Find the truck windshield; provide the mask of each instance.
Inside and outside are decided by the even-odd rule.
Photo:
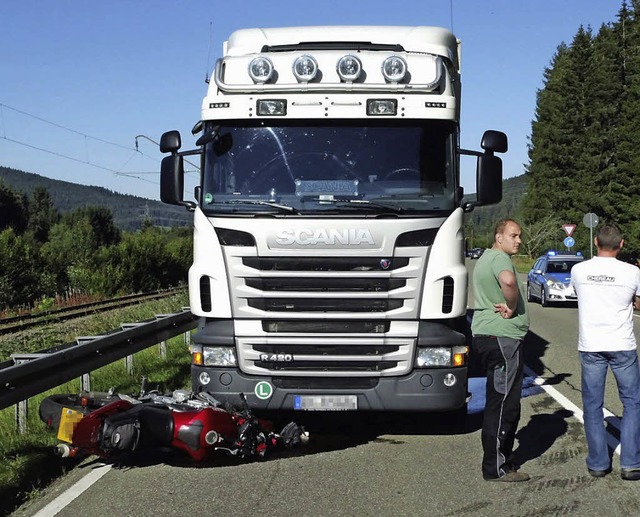
[[[358,121],[327,121],[277,122],[260,120],[252,125],[241,123],[206,124],[205,131],[215,132],[215,138],[205,145],[200,205],[206,214],[235,214],[270,213],[288,215],[316,213],[356,215],[395,214],[399,216],[449,212],[454,209],[456,180],[454,152],[456,140],[455,125],[445,121],[405,121],[401,124],[377,120]]]

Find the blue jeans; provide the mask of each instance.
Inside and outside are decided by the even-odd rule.
[[[585,432],[588,446],[587,467],[593,470],[607,470],[612,466],[607,444],[603,410],[606,378],[609,366],[616,379],[619,396],[623,406],[620,442],[621,446],[620,467],[627,469],[640,468],[640,370],[637,352],[633,351],[603,352],[579,352],[582,368],[582,395]]]

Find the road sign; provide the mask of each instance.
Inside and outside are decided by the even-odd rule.
[[[569,248],[573,247],[575,244],[575,240],[571,237],[569,236],[565,238],[563,242],[566,247]]]
[[[599,223],[599,219],[597,215],[593,213],[588,213],[584,215],[583,220],[583,224],[588,228],[594,228]]]
[[[562,227],[565,232],[566,232],[567,236],[571,237],[574,230],[575,230],[576,226],[575,224],[563,224]]]

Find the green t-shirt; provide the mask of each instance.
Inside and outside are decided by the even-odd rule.
[[[494,310],[494,303],[501,303],[505,301],[498,279],[499,274],[504,270],[513,271],[517,279],[517,273],[509,255],[503,251],[492,249],[487,249],[476,263],[472,280],[475,308],[471,328],[473,335],[486,335],[522,339],[527,333],[529,326],[529,318],[527,312],[527,306],[523,294],[521,282],[517,281],[519,294],[516,311],[512,317],[507,320]]]

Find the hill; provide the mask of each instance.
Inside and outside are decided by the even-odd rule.
[[[503,194],[502,201],[496,205],[477,207],[471,212],[465,215],[467,222],[466,227],[467,245],[470,247],[483,247],[490,246],[493,239],[493,232],[496,222],[502,219],[509,218],[513,218],[517,220],[522,224],[522,213],[521,209],[523,200],[527,190],[527,176],[523,174],[519,176],[509,178],[503,181]],[[475,193],[464,197],[472,200],[476,198]]]
[[[96,206],[105,207],[112,211],[115,224],[122,230],[134,231],[140,228],[143,222],[147,217],[154,225],[167,227],[178,226],[190,226],[192,222],[192,214],[181,207],[167,205],[159,201],[131,195],[117,193],[101,187],[93,186],[87,186],[49,178],[35,174],[0,166],[0,181],[12,189],[30,196],[35,187],[43,187],[47,189],[57,210],[63,213],[68,212],[83,206]]]
[[[159,201],[113,192],[102,187],[88,186],[47,178],[37,174],[29,173],[0,166],[0,180],[13,189],[30,195],[34,188],[43,187],[48,190],[57,209],[62,213],[87,205],[107,207],[112,211],[116,225],[123,230],[134,231],[140,228],[143,221],[148,216],[155,226],[191,226],[193,216],[183,208],[164,204]],[[496,221],[506,217],[519,217],[521,202],[527,190],[526,176],[522,175],[503,180],[503,201],[497,205],[477,208],[467,216],[473,221],[476,235],[490,234]],[[476,194],[470,194],[467,198],[474,199]]]

